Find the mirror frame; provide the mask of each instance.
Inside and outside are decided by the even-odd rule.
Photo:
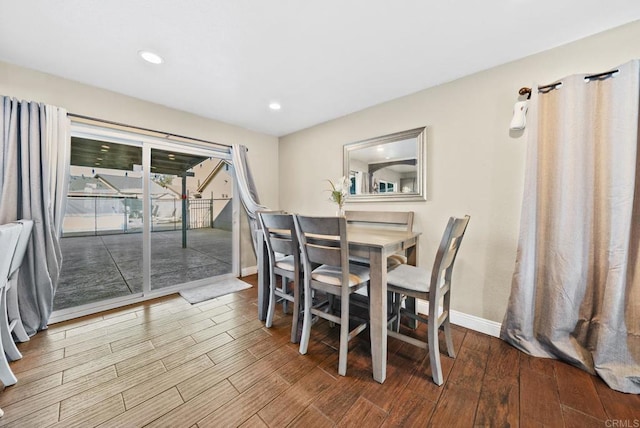
[[[385,144],[412,138],[417,138],[417,173],[416,182],[418,188],[416,192],[408,193],[373,194],[355,195],[347,194],[345,202],[371,202],[402,201],[426,201],[426,135],[427,127],[425,126],[356,142],[345,144],[343,152],[343,170],[344,176],[348,178],[350,175],[350,154],[356,150],[378,145]]]

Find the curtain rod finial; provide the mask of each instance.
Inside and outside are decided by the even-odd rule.
[[[518,93],[522,96],[527,95],[527,99],[529,99],[531,96],[531,88],[525,87],[521,87]]]

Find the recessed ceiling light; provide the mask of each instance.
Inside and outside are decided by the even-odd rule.
[[[104,153],[109,151],[107,150],[109,149],[106,149],[102,148],[104,149],[99,150]]]
[[[269,108],[272,110],[279,110],[281,109],[281,105],[277,102],[272,102],[269,104]]]
[[[377,148],[377,152],[378,150],[379,152],[384,151],[384,147],[380,146],[378,146]]]
[[[109,149],[111,147],[107,145],[101,145],[101,148],[105,149]]]
[[[157,54],[153,52],[142,50],[137,53],[141,56],[141,58],[150,63],[155,64],[160,64],[164,61],[162,57]]]

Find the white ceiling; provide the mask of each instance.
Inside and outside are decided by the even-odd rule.
[[[280,136],[377,104],[584,37],[640,18],[640,0],[484,0],[431,1],[423,0],[91,0],[0,0],[0,60],[31,68],[272,135]],[[143,62],[136,53],[143,48],[163,55],[165,62],[160,67]],[[278,113],[267,109],[270,101],[279,101],[283,107]]]

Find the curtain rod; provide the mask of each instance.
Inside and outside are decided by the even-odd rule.
[[[619,72],[619,69],[616,69],[604,72],[585,76],[584,80],[598,79],[597,78],[607,77]],[[554,89],[563,83],[559,81],[551,84],[546,85],[542,86],[538,86],[538,91],[549,89]],[[517,92],[522,96],[527,95],[527,99],[530,99],[532,89],[528,87],[523,87]]]
[[[185,136],[168,132],[160,131],[147,128],[130,125],[118,122],[101,119],[88,116],[71,113],[67,113],[67,116],[84,120],[97,122],[121,127],[139,130],[156,134],[160,134],[165,136],[167,138],[173,137],[188,140],[206,143],[224,147],[231,148],[232,146],[226,144],[218,143],[211,141],[190,137]]]

